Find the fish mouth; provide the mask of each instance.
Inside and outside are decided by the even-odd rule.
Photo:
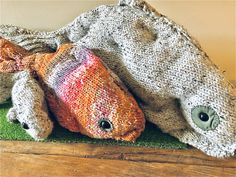
[[[127,141],[132,142],[136,142],[134,141],[138,138],[142,131],[141,131],[137,129],[133,129],[133,130],[128,131],[124,134],[118,137],[115,137],[116,140]]]

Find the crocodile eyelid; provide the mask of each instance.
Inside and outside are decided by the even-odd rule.
[[[212,130],[216,129],[216,128],[220,122],[220,120],[218,114],[212,108],[208,106],[203,106],[199,105],[195,107],[194,107],[191,112],[192,119],[195,124],[200,128],[205,131]],[[203,114],[204,112],[205,116],[208,116],[206,120],[201,119],[199,116],[202,112]]]

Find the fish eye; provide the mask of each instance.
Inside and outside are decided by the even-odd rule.
[[[193,108],[191,114],[193,122],[200,128],[205,131],[209,130],[213,130],[216,129],[216,128],[220,122],[220,120],[218,114],[211,107],[207,106],[201,106],[201,105]]]
[[[109,120],[105,119],[101,119],[99,122],[99,126],[102,130],[107,131],[107,132],[112,130],[113,128],[112,124]]]

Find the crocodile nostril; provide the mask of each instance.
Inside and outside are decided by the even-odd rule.
[[[23,128],[27,130],[29,129],[29,127],[26,123],[22,123],[22,128]]]
[[[11,122],[15,124],[16,124],[20,123],[18,119],[15,119]]]

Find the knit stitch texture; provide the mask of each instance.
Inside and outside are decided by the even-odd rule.
[[[45,99],[51,112],[55,115],[60,125],[73,132],[79,132],[93,138],[106,139],[110,138],[118,140],[135,141],[144,129],[145,123],[144,115],[142,111],[135,100],[117,76],[105,66],[101,59],[85,48],[70,44],[61,45],[59,49],[54,53],[38,53],[30,55],[30,53],[4,39],[0,39],[2,46],[1,51],[5,51],[0,57],[2,61],[0,63],[0,77],[2,81],[0,91],[4,91],[1,100],[7,99],[12,86],[12,94],[13,108],[10,109],[7,115],[9,122],[19,121],[24,129],[36,140],[44,139],[52,132],[52,123],[48,115]],[[6,83],[13,83],[6,87]],[[25,70],[27,71],[17,72],[19,70]],[[8,72],[10,71],[16,72],[16,74]],[[10,60],[8,58],[15,54]],[[19,53],[23,50],[23,54]]]
[[[38,32],[7,25],[1,25],[0,35],[13,41],[31,51],[54,51],[61,43],[71,42],[75,43],[79,46],[85,46],[90,49],[104,61],[111,70],[115,72],[140,102],[147,119],[155,124],[164,131],[176,137],[181,141],[189,144],[201,150],[209,155],[219,157],[227,157],[235,154],[236,144],[236,96],[234,92],[235,89],[212,62],[196,41],[180,26],[171,20],[157,12],[143,0],[120,0],[119,5],[102,6],[78,16],[73,22],[58,30],[50,32]]]

